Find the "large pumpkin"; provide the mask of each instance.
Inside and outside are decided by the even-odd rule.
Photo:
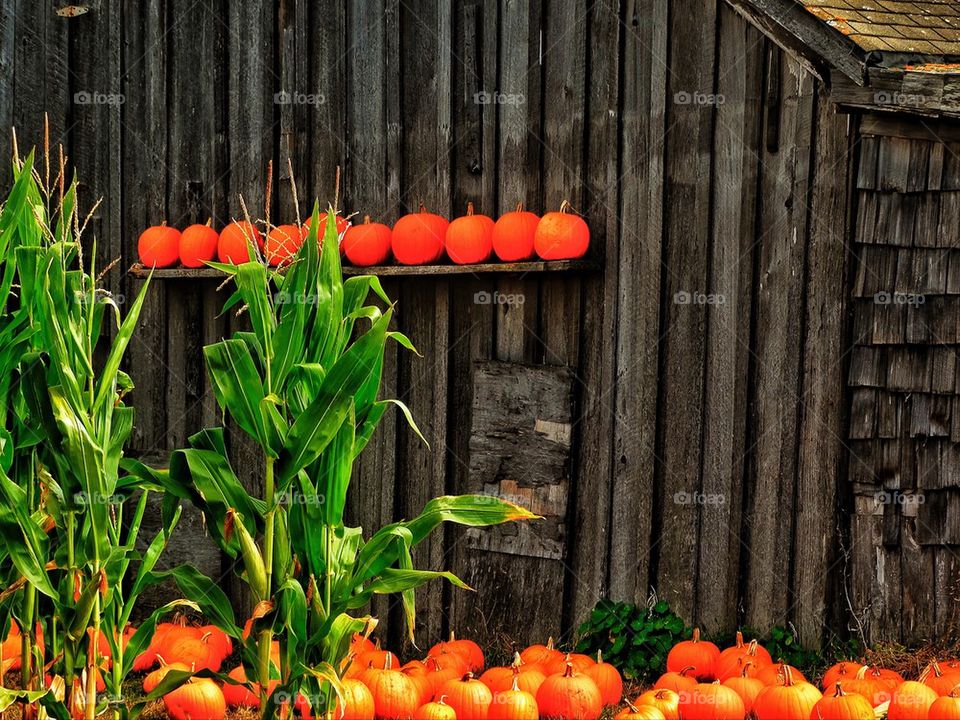
[[[732,689],[740,696],[744,703],[745,708],[749,713],[758,694],[766,687],[762,682],[751,675],[750,670],[751,664],[748,662],[744,668],[742,674],[739,676],[728,678],[722,681],[723,685]]]
[[[678,672],[688,668],[694,668],[690,673],[700,681],[715,679],[716,664],[719,658],[720,652],[716,645],[708,641],[701,640],[699,628],[694,628],[691,640],[678,642],[668,653],[666,664],[667,671]]]
[[[769,664],[769,652],[765,657],[760,654],[760,647],[755,639],[749,645],[745,646],[742,653],[730,653],[731,647],[722,653],[716,664],[716,677],[721,681],[742,675],[745,668],[749,668],[751,676],[756,675],[761,669]]]
[[[422,265],[436,262],[443,257],[445,238],[449,222],[441,216],[427,212],[422,202],[418,212],[405,215],[396,222],[393,229],[391,241],[394,256],[399,263],[406,265]]]
[[[850,680],[856,677],[859,670],[865,666],[859,663],[850,661],[842,661],[833,665],[826,670],[822,679],[821,685],[824,690],[835,686],[838,681]]]
[[[619,705],[623,694],[623,682],[620,673],[613,665],[603,662],[602,653],[598,650],[597,657],[597,662],[586,668],[583,672],[593,679],[600,691],[602,701],[605,706],[612,706]]]
[[[661,712],[666,720],[679,720],[679,706],[680,696],[677,692],[667,689],[653,689],[645,692],[638,696],[634,701],[634,705],[640,706],[645,705],[653,706]]]
[[[482,672],[485,662],[484,655],[479,645],[472,640],[456,638],[455,633],[451,631],[449,640],[434,645],[428,653],[428,657],[438,657],[450,653],[462,658],[468,670],[474,673]]]
[[[890,701],[887,714],[887,720],[927,720],[929,716],[929,709],[938,696],[935,691],[922,683],[911,681],[905,681],[893,691]]]
[[[523,203],[518,203],[515,210],[504,214],[498,219],[494,225],[492,236],[492,243],[493,251],[499,259],[505,262],[515,262],[527,260],[535,256],[534,241],[537,227],[541,219],[536,214],[524,210]]]
[[[951,692],[946,695],[940,697],[931,704],[928,713],[929,720],[960,720],[960,688],[954,688]]]
[[[217,250],[218,260],[222,263],[242,264],[251,260],[250,246],[251,242],[259,253],[263,248],[263,240],[259,231],[252,223],[245,221],[236,221],[227,225],[221,232],[218,239]]]
[[[523,662],[528,665],[542,665],[548,662],[558,655],[562,655],[562,653],[554,647],[554,641],[551,636],[546,645],[536,644],[530,646],[520,652],[520,657]]]
[[[370,691],[374,701],[376,719],[381,720],[408,720],[420,704],[418,690],[414,682],[406,675],[400,671],[392,668],[392,661],[388,656],[385,669],[370,667],[359,677]]]
[[[816,687],[803,680],[795,681],[791,666],[783,666],[783,684],[767,685],[755,698],[752,709],[755,720],[787,720],[809,718],[816,703],[821,699],[822,695]]]
[[[576,259],[584,256],[589,246],[590,233],[586,222],[573,212],[569,202],[563,201],[559,211],[546,213],[539,222],[535,233],[534,244],[538,256],[544,260]]]
[[[454,219],[448,226],[445,237],[445,246],[447,254],[452,261],[457,264],[464,264],[481,263],[489,259],[492,252],[492,239],[494,228],[494,221],[488,216],[475,214],[473,202],[468,202],[467,215]]]
[[[716,682],[698,684],[694,692],[680,694],[679,713],[682,720],[743,720],[745,713],[743,701],[737,693],[731,689]]]
[[[811,720],[874,720],[874,711],[867,699],[857,694],[846,694],[839,683],[835,683],[833,691],[823,696],[815,705],[812,711]]]
[[[596,720],[600,717],[603,706],[600,692],[595,683],[590,677],[574,672],[572,663],[567,663],[564,673],[552,675],[546,678],[538,691],[536,698],[542,718],[558,720]]]
[[[384,224],[371,222],[370,216],[366,215],[362,224],[352,225],[346,231],[340,248],[348,261],[354,265],[364,267],[383,264],[390,257],[392,240],[392,234],[390,228]]]
[[[219,235],[210,225],[210,220],[206,225],[200,224],[194,224],[182,231],[179,245],[180,261],[186,268],[203,268],[206,262],[213,260],[217,252]]]
[[[960,681],[960,671],[953,669],[947,669],[945,672],[935,660],[924,669],[920,676],[919,680],[932,689],[940,696],[948,694]]]
[[[535,696],[540,686],[546,678],[539,665],[525,665],[518,654],[516,654],[514,663],[509,667],[497,667],[489,669],[479,679],[486,684],[494,694],[511,689],[516,681],[518,688]]]
[[[163,700],[168,714],[172,720],[222,720],[226,713],[226,704],[223,693],[217,684],[208,678],[192,678],[172,692],[164,695]]]
[[[333,717],[342,720],[374,720],[375,714],[375,705],[373,696],[367,686],[357,679],[343,679],[342,684],[342,699],[337,699]]]
[[[441,697],[446,697],[446,702],[455,710],[457,718],[476,720],[486,720],[493,697],[489,688],[474,677],[472,673],[468,672],[460,678],[450,680],[438,691]]]
[[[179,261],[180,255],[179,247],[181,235],[179,231],[164,224],[164,225],[150,227],[143,231],[138,240],[138,253],[141,263],[147,267],[163,268],[173,266]]]
[[[681,694],[685,692],[693,692],[696,688],[698,683],[693,675],[695,668],[692,666],[687,666],[678,671],[673,671],[667,672],[660,676],[654,685],[655,689],[668,689]]]

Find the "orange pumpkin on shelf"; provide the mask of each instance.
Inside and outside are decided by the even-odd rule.
[[[845,693],[839,683],[835,683],[833,690],[821,698],[814,706],[810,717],[819,720],[874,720],[874,710],[868,700],[862,696],[854,693]]]
[[[452,707],[445,702],[445,695],[434,702],[429,702],[422,705],[416,710],[413,716],[413,720],[457,720],[457,714],[453,707]]]
[[[556,720],[597,720],[601,715],[603,706],[600,692],[593,680],[588,676],[575,672],[572,663],[567,663],[565,671],[561,674],[555,674],[547,677],[538,691],[536,698],[541,717]]]
[[[250,248],[251,242],[261,253],[263,249],[263,239],[259,231],[252,223],[245,221],[234,221],[227,225],[220,233],[217,246],[217,256],[220,263],[237,264],[242,264],[251,261]]]
[[[335,217],[335,226],[338,237],[343,236],[351,226],[351,222],[338,214]],[[318,240],[322,243],[325,234],[328,221],[328,213],[325,212],[320,214],[319,218],[320,224],[318,231]],[[303,223],[302,232],[304,238],[308,235],[312,220],[312,216]]]
[[[475,214],[473,202],[468,202],[466,215],[455,219],[450,223],[446,231],[445,242],[446,252],[451,261],[457,264],[471,264],[485,262],[490,256],[492,252],[492,238],[494,226],[494,221],[488,216]]]
[[[395,223],[391,238],[393,254],[398,263],[405,265],[423,265],[436,262],[443,257],[446,233],[449,223],[445,218],[427,211],[421,202],[419,212],[406,214]]]
[[[164,695],[163,700],[168,714],[172,720],[221,720],[226,716],[226,704],[223,693],[218,685],[210,679],[204,678],[192,678],[172,692]]]
[[[180,261],[184,267],[197,268],[204,267],[205,263],[214,259],[216,255],[219,241],[219,234],[213,229],[209,220],[207,224],[194,224],[182,231],[179,245]]]
[[[391,251],[392,233],[389,227],[383,224],[371,222],[370,215],[365,215],[363,224],[353,225],[346,230],[341,246],[341,250],[349,262],[357,266],[366,267],[383,264],[390,256]]]
[[[287,224],[272,228],[267,235],[264,248],[265,257],[270,266],[278,266],[289,263],[296,255],[303,242],[303,236],[300,228],[295,225]]]
[[[372,692],[358,679],[344,679],[342,683],[342,698],[337,699],[333,717],[343,720],[375,720],[375,704]]]
[[[588,250],[590,234],[586,222],[572,211],[570,203],[565,200],[561,204],[559,211],[546,213],[538,223],[534,240],[534,244],[537,255],[544,260],[553,260],[574,259],[583,257]]]
[[[668,671],[678,672],[686,668],[693,668],[691,674],[699,680],[714,680],[716,667],[720,652],[716,645],[711,642],[701,640],[699,628],[694,628],[691,640],[678,642],[668,653],[666,667]]]
[[[680,694],[671,690],[662,688],[649,690],[641,694],[634,700],[633,704],[637,706],[650,706],[654,707],[660,711],[666,720],[679,720],[679,708]]]
[[[138,255],[142,264],[148,268],[165,268],[175,266],[180,258],[180,246],[181,234],[177,229],[164,225],[150,227],[143,231],[138,240]]]
[[[540,221],[540,217],[531,212],[524,210],[523,203],[518,203],[515,210],[504,214],[495,222],[492,237],[492,248],[497,257],[503,262],[517,262],[531,259],[535,256],[534,241],[537,227]]]

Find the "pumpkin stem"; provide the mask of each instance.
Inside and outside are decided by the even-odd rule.
[[[572,211],[572,206],[568,200],[564,199],[561,203],[559,210],[559,212],[564,213],[568,213]]]
[[[745,663],[743,663],[743,669],[741,675],[741,677],[747,678],[748,677],[748,670],[749,666],[753,665],[753,661],[748,661]]]
[[[437,702],[441,705],[446,705],[445,701],[447,697],[447,695],[441,695],[441,696]]]
[[[602,651],[598,649],[597,656],[597,664],[602,664],[603,662],[602,655]]]
[[[781,666],[780,672],[783,674],[784,680],[783,687],[789,687],[795,685],[792,676],[792,671],[790,666],[784,663]]]
[[[628,699],[624,699],[631,713],[635,713],[639,712],[638,707]]]
[[[524,664],[522,660],[519,652],[515,652],[513,661],[512,666],[517,669]]]
[[[424,202],[421,200],[419,203],[419,211],[420,213],[424,213],[426,212],[426,208]]]
[[[514,692],[519,692],[518,682],[519,672],[515,669],[514,674],[512,681],[512,685],[511,690]]]
[[[700,642],[700,631],[698,627],[694,627],[692,637],[692,642],[696,643]]]
[[[471,216],[474,215],[474,205],[472,201],[468,201],[467,206],[467,216]]]
[[[455,636],[455,632],[452,630],[450,631],[449,642],[453,642],[456,640]]]
[[[212,217],[208,217],[208,218],[205,224],[206,227],[212,227]]]
[[[569,659],[569,653],[568,658],[566,662],[566,668],[564,673],[564,677],[568,677],[568,678],[573,676],[573,666]]]
[[[755,639],[749,643],[746,653],[747,654],[754,656],[757,654],[758,645],[758,641]]]
[[[844,692],[840,682],[836,682],[835,685],[835,692],[834,697],[842,697],[847,694]]]
[[[385,670],[389,670],[392,669],[392,653],[388,652],[385,658],[384,667]],[[379,640],[377,645],[379,648]],[[371,663],[372,665],[372,660]]]
[[[515,212],[523,212],[524,208],[524,205],[522,201],[517,203]]]
[[[953,687],[948,694],[950,697],[955,698],[960,697],[960,683],[959,683]]]
[[[736,637],[735,648],[744,648],[744,639],[742,631],[736,631]]]
[[[369,215],[365,215],[364,218],[364,224],[368,225],[371,224],[371,219]]]
[[[474,675],[473,673],[468,671],[461,679],[462,682],[468,682],[474,679]]]
[[[677,673],[681,676],[685,676],[688,672],[695,670],[697,668],[694,666],[687,666],[683,668]]]
[[[546,644],[547,649],[552,650],[554,649],[554,639],[552,636],[548,638],[547,646]]]

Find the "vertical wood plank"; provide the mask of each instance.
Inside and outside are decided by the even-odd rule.
[[[622,83],[621,124],[620,232],[616,308],[619,328],[615,340],[617,387],[616,391],[609,570],[610,594],[614,599],[637,602],[645,602],[650,588],[651,553],[657,549],[651,542],[657,426],[657,384],[660,347],[661,280],[664,221],[666,104],[667,100],[667,33],[660,31],[668,23],[669,5],[665,0],[652,0],[635,5],[632,15],[624,17],[624,75]]]
[[[806,334],[804,340],[803,416],[800,429],[797,476],[798,509],[794,545],[804,550],[795,554],[794,577],[796,626],[804,646],[820,647],[825,627],[836,627],[840,620],[830,601],[842,588],[830,579],[836,575],[826,570],[837,562],[837,501],[845,485],[843,468],[846,464],[844,414],[846,302],[847,288],[847,224],[838,220],[849,217],[849,188],[852,182],[846,117],[837,116],[822,89],[817,102],[814,170],[808,248],[808,284],[806,294]]]
[[[12,183],[12,144],[10,136],[10,130],[14,123],[14,105],[16,34],[15,5],[5,4],[0,9],[0,187],[6,188]]]
[[[746,453],[746,418],[750,361],[749,357],[756,201],[755,190],[759,169],[758,157],[762,83],[763,47],[760,35],[731,9],[721,5],[720,18],[717,97],[724,100],[717,105],[713,188],[714,198],[711,291],[723,296],[725,302],[708,306],[705,389],[703,469],[703,505],[701,509],[701,538],[710,538],[710,542],[701,542],[699,553],[697,621],[706,632],[732,631],[736,622],[744,464]]]
[[[697,567],[701,488],[701,468],[706,317],[708,305],[700,300],[714,291],[709,286],[709,248],[712,127],[713,103],[699,100],[714,94],[716,4],[708,0],[688,3],[683,13],[670,13],[670,73],[668,77],[667,197],[665,255],[667,266],[663,299],[665,321],[661,384],[661,428],[658,454],[662,458],[660,487],[662,516],[658,536],[657,591],[679,615],[690,621],[695,617],[697,601],[696,573],[690,570]],[[692,22],[700,31],[690,28]]]
[[[765,149],[760,187],[759,271],[755,311],[755,406],[753,410],[751,441],[754,445],[754,460],[748,501],[749,563],[745,602],[745,623],[751,627],[771,627],[788,621],[792,600],[790,594],[793,547],[794,518],[797,511],[797,453],[801,376],[806,238],[814,98],[813,78],[788,57],[782,58],[780,74],[767,79],[779,85],[780,107],[766,107],[768,117],[779,115],[778,147]]]

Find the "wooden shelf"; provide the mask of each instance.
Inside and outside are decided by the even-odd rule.
[[[365,275],[390,276],[427,276],[473,274],[519,274],[553,272],[588,272],[598,270],[600,265],[592,260],[574,260],[548,261],[533,261],[513,263],[488,263],[468,265],[458,265],[452,264],[413,266],[395,265],[362,267],[343,265],[343,274],[347,276]],[[212,268],[180,268],[159,268],[153,272],[153,278],[170,280],[207,279],[222,280],[226,275],[220,271]],[[128,272],[135,277],[146,278],[149,273],[149,269],[138,263],[130,267]]]

